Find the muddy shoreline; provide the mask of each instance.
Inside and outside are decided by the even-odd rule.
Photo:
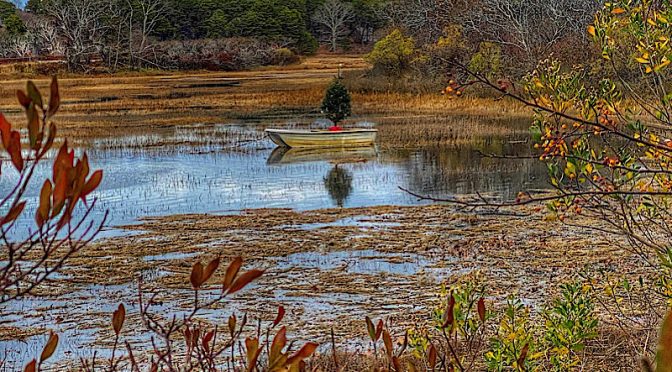
[[[593,234],[555,222],[544,222],[544,211],[520,208],[508,215],[464,213],[451,206],[436,205],[420,207],[383,207],[321,210],[304,212],[274,209],[245,211],[239,215],[185,215],[146,219],[139,224],[127,227],[134,235],[104,240],[90,247],[73,259],[54,282],[40,291],[39,301],[49,305],[33,309],[28,315],[20,313],[26,309],[3,310],[7,316],[27,316],[19,323],[25,331],[24,338],[51,330],[79,338],[73,345],[102,346],[110,341],[109,317],[116,303],[123,302],[128,306],[132,327],[129,336],[141,340],[142,334],[137,313],[138,278],[142,275],[144,292],[157,294],[157,311],[180,314],[191,306],[192,297],[188,277],[192,264],[220,257],[225,263],[237,256],[245,257],[245,268],[265,268],[266,274],[251,288],[204,315],[203,320],[215,324],[224,324],[232,312],[271,321],[279,304],[287,309],[287,323],[292,334],[301,339],[328,342],[328,331],[332,326],[341,342],[363,339],[366,331],[362,324],[364,316],[387,319],[401,330],[429,321],[431,311],[438,303],[441,284],[450,284],[466,276],[477,276],[488,285],[488,301],[501,305],[509,295],[515,295],[534,309],[539,309],[558,291],[558,284],[572,279],[585,267],[610,271],[618,275],[645,274],[645,269],[632,267],[633,257],[610,242],[608,237]],[[17,339],[13,328],[5,328],[0,337],[4,341]],[[220,278],[216,275],[205,295],[218,292]]]

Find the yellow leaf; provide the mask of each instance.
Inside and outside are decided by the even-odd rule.
[[[616,8],[614,9],[613,9],[611,13],[614,15],[617,15],[622,14],[626,12],[626,10],[622,8]]]
[[[658,72],[662,69],[669,65],[670,63],[670,61],[668,60],[664,60],[664,61],[653,69],[657,72]]]
[[[594,26],[590,25],[591,26],[588,26],[587,30],[588,34],[589,34],[594,37],[596,36],[596,30]]]

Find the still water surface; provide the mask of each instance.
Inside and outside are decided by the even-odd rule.
[[[229,213],[252,208],[291,208],[301,210],[325,208],[388,205],[414,205],[422,202],[398,189],[402,187],[419,193],[442,197],[477,193],[493,195],[503,199],[513,199],[519,191],[546,187],[544,166],[534,160],[509,160],[481,156],[480,152],[507,155],[526,155],[530,153],[529,144],[519,141],[525,138],[483,138],[468,144],[457,144],[431,148],[402,149],[383,143],[374,148],[320,151],[275,149],[257,126],[215,126],[194,130],[174,129],[121,138],[98,139],[85,146],[94,169],[105,169],[104,182],[94,196],[99,199],[97,218],[106,210],[110,211],[108,236],[121,233],[114,226],[136,223],[142,217],[187,213]],[[126,292],[129,286],[104,287],[95,285],[62,300],[28,299],[0,307],[4,314],[21,314],[11,319],[20,327],[40,326],[45,309],[68,306],[71,317],[84,317],[91,311],[111,312]],[[279,265],[327,270],[342,266],[355,273],[385,273],[411,275],[430,265],[423,257],[406,257],[402,263],[389,263],[388,258],[374,250],[353,253],[303,254],[281,258]],[[59,349],[59,358],[79,355],[82,346],[96,339],[96,331],[62,327],[65,342]],[[34,336],[25,342],[0,342],[0,355],[37,355],[44,340]],[[321,306],[332,312],[367,299],[343,298],[334,293],[325,303],[306,302],[307,309]],[[32,226],[38,187],[28,197],[29,207],[16,233],[23,234]],[[0,191],[8,190],[16,180],[17,174],[4,162],[0,179]],[[45,162],[34,179],[44,179],[52,169]],[[229,140],[217,140],[232,135],[241,140],[232,147]],[[163,254],[146,260],[167,259]],[[26,362],[18,357],[16,366]]]
[[[276,149],[253,127],[235,127],[241,131],[253,131],[259,139],[234,148],[200,141],[198,146],[172,145],[175,133],[156,134],[168,145],[149,148],[116,146],[111,146],[104,140],[93,142],[86,148],[93,168],[104,169],[105,177],[100,189],[93,195],[99,199],[98,214],[110,209],[109,227],[130,224],[143,217],[188,213],[226,213],[255,208],[291,208],[302,210],[337,207],[355,207],[385,205],[413,205],[421,202],[398,188],[403,187],[419,193],[440,197],[479,193],[495,195],[503,199],[513,199],[519,191],[547,187],[543,166],[534,160],[515,160],[487,157],[480,154],[522,155],[529,153],[528,144],[519,142],[520,138],[485,138],[470,144],[452,145],[427,149],[396,149],[385,146],[360,149],[317,151]],[[5,161],[0,190],[8,190],[17,177]],[[50,171],[49,163],[44,163],[35,179],[43,179]],[[38,198],[36,192],[28,197],[33,209]],[[26,228],[33,223],[27,218],[21,225]],[[214,128],[213,133],[201,132],[203,136],[218,135]],[[126,143],[138,143],[138,138],[129,138]]]
[[[105,139],[92,142],[86,149],[93,168],[104,169],[104,181],[94,196],[99,199],[98,214],[110,210],[108,226],[117,226],[134,223],[141,217],[188,213],[230,213],[244,209],[265,208],[289,208],[304,210],[337,207],[356,207],[386,205],[411,205],[422,203],[398,188],[403,187],[419,193],[440,197],[479,193],[495,195],[503,199],[513,199],[519,191],[547,187],[543,166],[534,160],[515,160],[486,157],[480,153],[512,155],[529,154],[529,146],[518,138],[485,138],[466,144],[419,149],[396,149],[386,146],[358,149],[317,151],[311,150],[281,150],[265,139],[259,129],[252,126],[221,126],[202,131],[197,139],[192,132],[188,142],[197,146],[175,144],[179,131],[162,131],[154,135],[116,140],[114,147]],[[245,138],[257,138],[232,148],[210,140],[207,136],[228,135],[220,130],[224,127],[247,133]],[[5,161],[0,180],[0,190],[8,190],[17,176]],[[44,163],[35,179],[43,179],[50,171],[49,163]],[[38,186],[29,197],[29,207],[36,208]],[[25,229],[32,225],[32,219],[27,216],[20,226]],[[146,141],[168,144],[160,146],[141,146]]]

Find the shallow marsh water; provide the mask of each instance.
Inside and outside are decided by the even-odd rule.
[[[104,169],[105,175],[102,185],[93,196],[99,199],[96,217],[100,217],[105,209],[111,211],[107,226],[112,227],[131,224],[144,217],[198,213],[232,213],[246,209],[269,208],[287,208],[306,210],[336,207],[355,207],[385,205],[414,205],[420,203],[416,198],[402,191],[401,187],[423,194],[441,197],[478,193],[494,195],[504,199],[514,199],[519,191],[546,187],[543,166],[534,160],[515,160],[484,157],[478,152],[510,155],[529,154],[528,144],[519,142],[520,138],[486,138],[473,143],[425,149],[370,148],[326,151],[299,150],[281,151],[264,138],[259,126],[209,126],[189,130],[180,128],[117,138],[100,138],[85,147],[93,168]],[[4,162],[0,190],[7,190],[16,180],[16,173]],[[35,179],[43,179],[50,171],[49,163],[43,163]],[[35,208],[39,188],[35,187],[29,195],[29,208]],[[33,224],[30,212],[19,225],[24,231]],[[114,230],[103,235],[110,236],[119,232]]]
[[[544,168],[534,160],[512,160],[484,157],[478,152],[511,155],[528,155],[530,147],[519,138],[483,138],[472,143],[420,149],[398,149],[393,146],[320,152],[276,149],[263,135],[263,126],[223,125],[168,129],[117,138],[101,138],[84,145],[94,168],[105,169],[105,180],[95,195],[100,200],[95,218],[100,218],[104,210],[110,210],[109,228],[102,236],[107,237],[126,233],[116,227],[135,223],[143,217],[198,213],[231,214],[247,209],[284,208],[307,210],[336,207],[363,207],[385,205],[414,205],[424,203],[402,191],[400,186],[419,193],[440,197],[479,193],[512,200],[522,190],[545,188]],[[353,252],[330,252],[300,253],[275,259],[279,268],[305,270],[338,270],[355,274],[409,276],[428,272],[438,280],[442,275],[434,259],[414,254],[393,254],[366,250]],[[111,312],[128,290],[120,287],[92,286],[58,301],[31,299],[0,308],[3,313],[11,315],[15,326],[36,327],[46,321],[58,327],[59,320],[39,315],[47,308],[63,308],[67,301],[78,317],[93,312]],[[316,314],[346,309],[354,303],[367,301],[361,295],[336,294],[328,299],[301,298],[277,291],[274,301],[305,302],[306,312]],[[76,328],[72,324],[60,328],[72,341],[63,343],[58,353],[63,357],[82,356],[81,345],[96,342],[96,331]],[[319,229],[331,226],[357,226],[372,230],[396,227],[395,221],[371,223],[363,216],[336,221],[332,224],[297,226],[301,229]],[[0,342],[0,354],[36,354],[45,337],[37,336],[18,342]],[[16,179],[16,175],[4,161],[0,181],[0,190],[7,190]],[[169,253],[146,257],[147,261],[189,259],[193,256]],[[25,214],[15,233],[21,235],[33,225],[31,212]],[[50,167],[45,163],[35,177],[39,180],[48,175]],[[29,210],[34,210],[38,195],[29,194]],[[90,306],[91,298],[107,300]],[[30,319],[19,319],[27,310]]]

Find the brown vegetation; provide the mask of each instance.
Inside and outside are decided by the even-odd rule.
[[[88,289],[100,285],[122,284],[126,290],[108,294],[116,301],[131,304],[136,302],[135,286],[129,285],[143,272],[146,291],[160,293],[155,306],[188,309],[192,295],[188,280],[194,262],[220,257],[225,262],[239,255],[245,255],[250,266],[268,269],[253,291],[241,293],[237,298],[235,311],[272,316],[278,305],[286,306],[290,332],[304,339],[329,344],[329,330],[333,325],[339,345],[366,345],[363,316],[383,318],[399,333],[412,328],[423,329],[431,323],[430,313],[441,301],[436,295],[441,285],[472,277],[487,285],[489,306],[499,307],[514,292],[536,313],[559,291],[556,284],[571,280],[582,270],[603,271],[614,277],[626,276],[634,283],[640,275],[648,281],[649,270],[632,268],[634,257],[602,235],[588,236],[566,229],[554,222],[542,222],[543,215],[531,209],[520,209],[512,216],[464,214],[452,207],[387,207],[314,211],[302,213],[285,210],[262,210],[248,211],[238,216],[173,216],[145,220],[143,224],[129,227],[140,235],[104,241],[73,259],[60,280],[40,293],[46,301],[68,292],[73,299],[67,307],[52,309],[52,315],[61,320],[60,328],[73,330],[82,325],[77,319],[86,318],[88,326],[98,335],[107,335],[106,313],[90,312],[85,304],[96,300],[86,295]],[[585,362],[590,365],[617,366],[626,358],[633,362],[642,351],[623,346],[630,342],[617,328],[605,323],[600,327],[600,337],[589,345]],[[203,319],[214,324],[224,323],[229,312],[212,312]],[[379,275],[359,272],[364,267],[379,267]],[[134,337],[140,337],[138,325],[127,327]],[[654,338],[654,329],[644,333]],[[350,218],[352,223],[335,223]],[[132,325],[140,319],[129,319]]]
[[[139,133],[153,129],[195,124],[211,124],[254,121],[266,124],[281,125],[287,122],[309,123],[320,116],[319,109],[325,88],[336,74],[338,65],[342,63],[345,70],[360,71],[368,67],[360,56],[325,56],[309,57],[300,64],[283,67],[269,67],[247,72],[212,72],[129,74],[86,76],[71,75],[61,80],[62,89],[65,93],[59,123],[61,133],[76,140],[99,137],[118,136],[122,129],[126,134]],[[355,90],[353,94],[353,121],[363,120],[384,123],[402,116],[409,126],[403,130],[421,127],[429,121],[438,125],[449,125],[445,117],[457,114],[524,116],[519,107],[511,104],[494,104],[483,99],[446,100],[439,92],[423,94],[399,93],[368,93]],[[15,120],[21,117],[14,104],[14,91],[24,83],[21,78],[7,76],[0,90],[0,110]],[[499,134],[510,129],[476,123],[470,129],[445,127],[436,130],[442,132],[446,130],[452,131],[460,138],[476,135]],[[48,79],[37,79],[38,86],[47,85]]]

